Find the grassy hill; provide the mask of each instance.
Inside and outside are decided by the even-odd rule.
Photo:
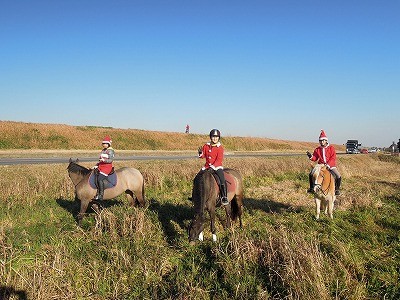
[[[108,127],[84,126],[74,126],[59,124],[50,124],[30,123],[6,121],[0,121],[0,149],[71,149],[94,150],[99,149],[101,140],[107,135],[111,136],[116,149],[121,150],[171,150],[194,151],[205,142],[209,140],[207,134],[202,135],[196,134],[189,134],[173,132],[148,131],[136,129],[119,129]],[[223,136],[222,141],[227,151],[298,151],[311,150],[316,147],[317,143],[277,140],[264,138]],[[344,151],[343,145],[335,145],[338,151]]]

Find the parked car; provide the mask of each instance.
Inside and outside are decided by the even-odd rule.
[[[361,149],[361,153],[364,154],[368,154],[368,149]]]
[[[369,149],[369,153],[374,153],[378,151],[378,148],[376,147],[372,147]]]

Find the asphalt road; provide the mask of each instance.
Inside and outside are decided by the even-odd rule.
[[[60,157],[46,157],[42,158],[38,157],[39,158],[0,158],[0,165],[21,165],[44,164],[68,164],[70,158]],[[143,160],[172,160],[193,159],[197,159],[197,157],[192,155],[163,155],[161,156],[126,156],[116,157],[113,161],[120,161]],[[285,156],[305,156],[305,153],[241,153],[239,154],[226,154],[225,157],[262,157]],[[80,162],[97,162],[99,157],[95,157],[86,157],[78,158]]]

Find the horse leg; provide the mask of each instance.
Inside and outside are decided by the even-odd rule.
[[[229,205],[225,205],[226,219],[226,227],[229,228],[231,227],[231,203],[227,204]]]
[[[216,242],[217,240],[216,230],[215,223],[215,209],[211,209],[209,212],[210,218],[210,226],[212,234],[212,238],[213,242]]]
[[[330,199],[329,201],[330,196],[329,196],[325,197],[325,198],[323,202],[323,209],[326,216],[328,214],[328,210]]]
[[[79,212],[77,217],[78,225],[81,226],[82,222],[82,220],[85,214],[89,204],[90,200],[82,200],[81,198],[81,203],[80,212]]]
[[[125,193],[127,196],[128,202],[129,202],[131,206],[135,206],[136,202],[136,198],[134,193],[130,190],[126,190]]]
[[[320,211],[321,201],[320,199],[316,197],[315,199],[316,209],[316,219],[318,220],[320,216]]]
[[[332,220],[333,218],[333,212],[334,204],[335,196],[331,196],[328,198],[329,200],[328,204],[329,208],[328,210],[329,216]]]

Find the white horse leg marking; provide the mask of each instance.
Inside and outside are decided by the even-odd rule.
[[[316,219],[318,220],[320,216],[320,210],[321,200],[317,198],[315,198],[316,210]]]
[[[201,241],[203,241],[204,237],[203,235],[203,231],[201,232],[200,233],[198,239]]]
[[[213,242],[216,242],[217,240],[217,235],[216,234],[212,234],[212,238]]]

